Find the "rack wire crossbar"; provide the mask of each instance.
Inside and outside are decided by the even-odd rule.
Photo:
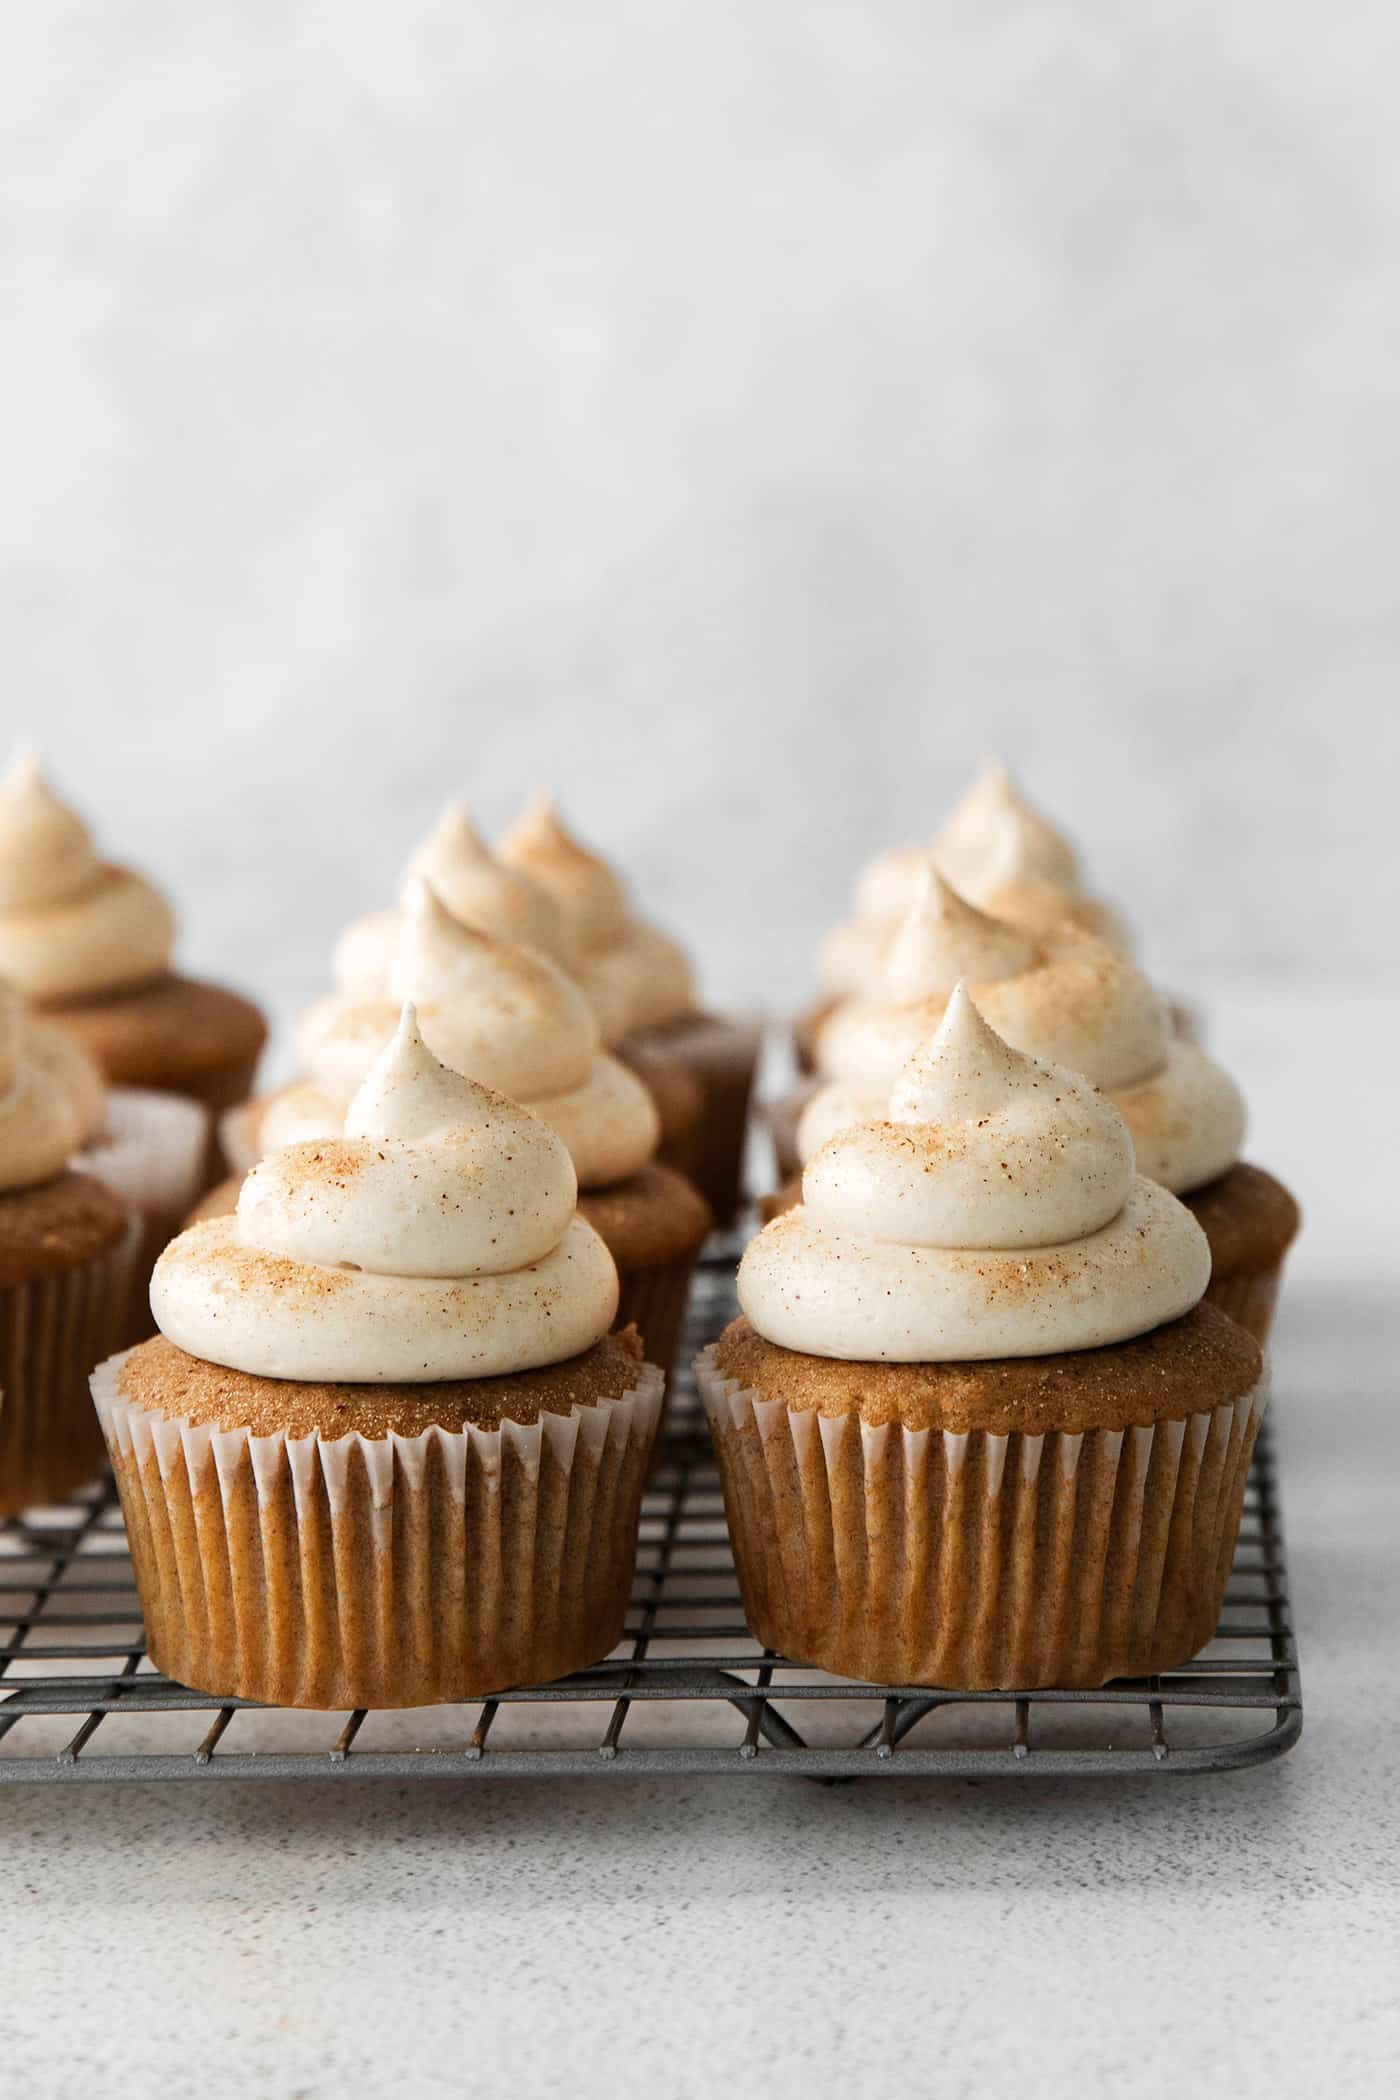
[[[685,1371],[676,1380],[664,1458],[645,1495],[640,1552],[625,1641],[610,1659],[557,1684],[518,1687],[472,1706],[347,1715],[272,1709],[192,1691],[159,1676],[147,1657],[116,1496],[110,1481],[94,1484],[63,1507],[0,1522],[0,1782],[347,1777],[411,1779],[567,1775],[803,1774],[812,1778],[1054,1776],[1203,1773],[1258,1765],[1290,1749],[1302,1727],[1300,1679],[1289,1605],[1272,1433],[1267,1419],[1257,1442],[1230,1585],[1214,1643],[1180,1670],[1087,1691],[949,1692],[837,1680],[761,1648],[744,1625],[717,1477],[694,1390]],[[721,1249],[696,1274],[684,1361],[714,1336],[733,1311],[733,1260]]]

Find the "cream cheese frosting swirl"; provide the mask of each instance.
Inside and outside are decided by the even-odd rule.
[[[398,942],[387,971],[388,997],[329,996],[311,1006],[298,1026],[295,1039],[310,1080],[273,1099],[264,1116],[260,1137],[266,1148],[339,1133],[348,1100],[394,1030],[400,1000],[413,999],[426,1043],[452,1069],[527,1104],[564,1139],[583,1187],[607,1186],[633,1174],[654,1155],[659,1133],[655,1104],[640,1079],[600,1049],[598,1023],[580,987],[547,957],[466,928],[445,910],[429,883],[417,878],[408,887]]]
[[[856,1124],[828,1142],[805,1168],[802,1204],[770,1225],[748,1246],[739,1271],[740,1306],[758,1332],[782,1347],[852,1361],[941,1362],[1052,1354],[1122,1341],[1183,1315],[1201,1299],[1211,1272],[1208,1242],[1190,1214],[1167,1190],[1135,1173],[1132,1138],[1118,1109],[1081,1077],[1018,1053],[991,1028],[959,984],[936,1036],[911,1059],[895,1080],[885,1120]]]
[[[576,962],[575,944],[564,913],[546,888],[492,853],[461,806],[452,803],[413,854],[400,887],[401,901],[417,877],[429,881],[446,910],[458,921],[478,931],[539,950],[572,971]],[[390,966],[401,936],[402,905],[353,921],[337,942],[333,964],[335,983],[342,992],[379,997],[386,994]]]
[[[551,798],[537,794],[500,844],[500,858],[547,889],[565,916],[576,952],[573,967],[594,1005],[605,1042],[613,1043],[630,1033],[663,1027],[696,1011],[695,987],[689,961],[680,945],[660,930],[633,917],[624,886],[604,860],[587,849],[566,829]]]
[[[169,1245],[153,1272],[151,1302],[161,1332],[190,1354],[257,1375],[298,1380],[421,1382],[502,1375],[560,1362],[591,1347],[609,1331],[618,1303],[617,1273],[605,1245],[576,1211],[577,1183],[566,1147],[531,1111],[444,1067],[425,1046],[411,1005],[349,1106],[342,1138],[294,1146],[266,1157],[244,1180],[235,1215],[194,1226]]]
[[[90,1134],[90,1115],[82,1092],[75,1085],[72,1071],[61,1056],[52,1056],[48,1035],[36,1042],[35,1025],[13,988],[0,983],[0,1192],[6,1193],[38,1186],[63,1172],[70,1157]]]
[[[858,878],[855,914],[836,926],[823,940],[819,955],[820,981],[827,992],[844,995],[868,989],[876,980],[899,919],[916,899],[929,859],[962,896],[1000,918],[1036,931],[1067,920],[1126,956],[1132,940],[1121,918],[1105,903],[1083,892],[1075,852],[1067,839],[1018,792],[1002,763],[994,761],[983,770],[953,811],[938,838],[928,845],[895,848],[872,861]]]
[[[923,887],[886,952],[876,994],[841,1004],[818,1032],[818,1064],[831,1080],[808,1103],[798,1127],[798,1153],[807,1160],[838,1130],[883,1112],[889,1089],[900,1069],[939,1024],[953,980],[966,978],[987,1021],[1016,1049],[1079,1073],[1111,1097],[1130,1125],[1142,1174],[1180,1193],[1222,1175],[1237,1158],[1244,1131],[1244,1105],[1234,1082],[1198,1048],[1174,1038],[1166,1009],[1147,979],[1122,956],[1061,921],[1034,931],[979,911],[926,868]]]
[[[127,988],[161,975],[168,969],[174,934],[173,916],[157,891],[140,875],[99,861],[81,819],[53,794],[32,754],[19,753],[0,782],[0,972],[35,1001],[53,1001]]]

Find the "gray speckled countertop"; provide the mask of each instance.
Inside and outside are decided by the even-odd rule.
[[[1309,1210],[1277,1340],[1277,1426],[1308,1722],[1294,1754],[1253,1774],[1114,1785],[868,1783],[831,1789],[781,1780],[615,1781],[10,1789],[0,1795],[7,1925],[0,2039],[5,2091],[68,2094],[84,2080],[108,2096],[338,2096],[352,2093],[875,2094],[911,2080],[944,2093],[1204,2094],[1378,2093],[1400,2063],[1400,1689],[1394,1632],[1400,1613],[1395,1524],[1394,1261],[1377,1173],[1357,1182],[1358,1159],[1394,1157],[1395,1109],[1380,1073],[1316,1116],[1298,1118],[1340,1040],[1394,1039],[1395,1002],[1237,1000],[1214,1036],[1229,1061],[1256,1074],[1256,1149],[1301,1189]]]

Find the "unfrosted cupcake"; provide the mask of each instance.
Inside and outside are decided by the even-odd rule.
[[[124,1142],[137,1142],[137,1118],[150,1177],[157,1176],[162,1156],[168,1161],[171,1207],[180,1201],[190,1116],[165,1115],[149,1095],[172,1094],[215,1113],[248,1096],[267,1029],[253,1004],[231,990],[178,975],[171,968],[174,922],[164,898],[140,875],[98,859],[82,820],[54,796],[33,759],[22,753],[0,783],[0,973],[19,988],[38,1010],[74,1037],[97,1063],[112,1086],[141,1091],[146,1101],[125,1104]]]
[[[1213,1636],[1228,1576],[1264,1390],[1258,1343],[1202,1299],[1211,1261],[1202,1231],[1173,1195],[1134,1172],[1132,1138],[1115,1106],[1080,1077],[1013,1052],[958,989],[936,1036],[898,1076],[885,1120],[854,1125],[817,1152],[804,1173],[804,1202],[752,1241],[738,1272],[742,1313],[696,1367],[717,1453],[746,1616],[758,1640],[788,1657],[858,1679],[968,1689],[1084,1687],[1179,1666]]]
[[[1068,921],[1125,956],[1131,952],[1131,937],[1121,917],[1107,904],[1084,891],[1077,853],[1069,840],[1021,795],[1001,762],[992,762],[982,771],[953,810],[939,835],[927,843],[893,848],[870,861],[857,880],[854,913],[826,935],[819,953],[820,998],[795,1024],[794,1042],[800,1069],[815,1070],[815,1033],[837,1002],[878,986],[886,956],[905,914],[920,895],[930,863],[968,900],[1007,920],[1037,929]]]
[[[708,1013],[700,1007],[686,952],[670,936],[633,916],[625,890],[613,870],[566,831],[550,798],[537,796],[501,843],[501,857],[548,890],[564,913],[582,962],[585,981],[603,1016],[604,1036],[646,1076],[658,1060],[673,1060],[692,1073],[702,1089],[703,1113],[694,1175],[722,1227],[731,1224],[742,1196],[744,1146],[760,1033],[755,1025]]]
[[[381,967],[376,993],[334,993],[314,1003],[296,1027],[296,1043],[308,1078],[263,1104],[254,1141],[265,1151],[307,1138],[339,1135],[351,1097],[396,1027],[399,1001],[414,1000],[426,1041],[452,1068],[531,1106],[567,1144],[580,1182],[580,1209],[610,1246],[622,1278],[622,1319],[641,1330],[650,1359],[669,1371],[678,1344],[690,1275],[712,1222],[705,1200],[683,1176],[656,1161],[658,1117],[646,1087],[628,1068],[600,1048],[597,1021],[579,985],[543,954],[467,928],[445,910],[431,885],[419,876],[410,883],[395,921],[395,945]]]
[[[1102,1089],[1120,1110],[1133,1137],[1140,1172],[1174,1192],[1195,1210],[1210,1242],[1215,1266],[1208,1294],[1265,1340],[1283,1261],[1299,1220],[1293,1198],[1273,1177],[1238,1160],[1245,1127],[1244,1101],[1233,1081],[1200,1047],[1174,1034],[1164,1005],[1141,971],[1088,934],[1062,922],[1034,930],[975,909],[934,872],[926,870],[921,893],[904,917],[873,990],[834,1009],[818,1032],[817,1055],[826,1077],[797,1119],[792,1143],[800,1166],[844,1126],[884,1113],[890,1086],[909,1057],[937,1026],[954,984],[966,979],[987,1018],[1014,1047],[1077,1072]],[[796,1196],[790,1183],[782,1203]]]
[[[605,1656],[622,1635],[634,1563],[642,1482],[660,1407],[661,1379],[630,1334],[612,1335],[617,1278],[604,1244],[575,1210],[576,1180],[566,1147],[534,1114],[443,1067],[425,1048],[410,1011],[352,1102],[343,1137],[270,1154],[245,1181],[236,1217],[203,1223],[172,1243],[157,1266],[151,1296],[162,1334],[101,1368],[92,1384],[122,1500],[150,1655],[166,1676],[216,1695],[319,1708],[403,1706],[468,1699],[574,1671]]]
[[[72,1066],[41,1029],[34,1029],[15,992],[0,984],[0,1515],[61,1498],[96,1472],[102,1447],[86,1396],[90,1369],[124,1338],[134,1237],[124,1204],[101,1181],[68,1167],[84,1136],[80,1093],[72,1086]]]

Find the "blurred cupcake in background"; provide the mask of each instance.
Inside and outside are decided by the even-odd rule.
[[[0,975],[14,984],[40,1013],[81,1047],[112,1087],[106,1133],[113,1175],[147,1212],[177,1217],[211,1177],[210,1117],[249,1094],[267,1028],[257,1008],[236,992],[181,976],[170,967],[175,926],[167,902],[143,876],[99,859],[81,818],[54,795],[33,756],[21,753],[0,781]]]
[[[572,918],[545,885],[492,851],[460,804],[449,804],[435,827],[413,852],[401,882],[398,904],[354,920],[337,942],[332,961],[336,990],[349,995],[384,996],[403,917],[403,898],[416,879],[427,879],[449,913],[463,925],[549,957],[581,985],[597,1017],[602,1040],[610,1048],[619,1048],[630,1021],[629,992],[623,978],[581,944]],[[626,1056],[653,1096],[659,1120],[658,1159],[693,1178],[698,1173],[704,1096],[698,1079],[682,1060],[658,1052],[634,1054],[629,1047]],[[257,1113],[235,1108],[224,1120],[224,1145],[232,1166],[246,1169],[258,1155],[251,1136]]]
[[[364,1076],[337,1135],[271,1153],[246,1179],[234,1215],[200,1223],[171,1244],[158,1264],[151,1293],[162,1333],[97,1371],[92,1388],[116,1473],[151,1659],[169,1678],[218,1695],[313,1708],[393,1707],[464,1700],[570,1673],[605,1657],[622,1636],[634,1569],[643,1481],[659,1415],[662,1381],[632,1332],[613,1333],[618,1279],[604,1244],[575,1208],[576,1179],[567,1147],[534,1113],[446,1068],[426,1049],[410,1008]]]
[[[69,1165],[92,1119],[89,1073],[76,1064],[66,1043],[29,1017],[14,990],[0,984],[0,1516],[64,1497],[97,1471],[102,1446],[86,1397],[90,1369],[127,1337],[135,1232],[125,1204],[102,1181]]]
[[[291,1143],[340,1136],[352,1096],[395,1032],[402,1000],[413,1000],[427,1046],[451,1069],[529,1106],[566,1143],[578,1178],[580,1211],[610,1247],[622,1280],[622,1323],[637,1325],[651,1360],[669,1372],[679,1339],[691,1272],[712,1223],[709,1208],[691,1182],[657,1160],[658,1120],[653,1100],[638,1076],[601,1046],[597,1019],[580,985],[545,954],[467,927],[447,911],[426,879],[410,880],[378,978],[360,975],[361,991],[338,990],[315,1002],[301,1018],[294,1035],[306,1077],[253,1107],[245,1132],[260,1155]],[[202,1217],[235,1207],[237,1184],[226,1184],[200,1209]]]
[[[1265,1339],[1285,1255],[1298,1226],[1297,1206],[1280,1182],[1238,1159],[1245,1128],[1245,1105],[1233,1080],[1200,1048],[1174,1034],[1163,1001],[1132,962],[1065,919],[1034,930],[976,908],[926,865],[920,890],[888,945],[875,980],[864,994],[837,1003],[817,1031],[815,1050],[822,1081],[803,1102],[787,1134],[789,1175],[799,1171],[836,1133],[887,1113],[891,1087],[909,1058],[939,1025],[954,986],[965,981],[989,1023],[1016,1049],[1083,1076],[1117,1105],[1133,1138],[1139,1173],[1179,1195],[1196,1214],[1209,1240],[1214,1264],[1208,1295]],[[775,1216],[797,1200],[798,1186],[791,1180],[766,1212]]]
[[[854,914],[831,930],[819,950],[820,997],[795,1023],[794,1046],[800,1070],[813,1071],[815,1032],[837,1000],[858,994],[877,982],[884,958],[902,917],[919,892],[930,863],[966,898],[1003,919],[1037,928],[1068,920],[1123,955],[1131,953],[1131,935],[1117,911],[1083,889],[1077,853],[1068,839],[1025,799],[1000,761],[992,761],[978,775],[935,838],[924,844],[893,848],[870,862],[857,879]]]
[[[896,1078],[879,1118],[845,1127],[806,1166],[802,1203],[751,1241],[738,1272],[741,1315],[696,1364],[717,1454],[747,1622],[765,1647],[850,1678],[954,1688],[1085,1687],[1180,1666],[1213,1636],[1232,1560],[1246,1477],[1266,1391],[1258,1343],[1203,1298],[1211,1257],[1199,1225],[1169,1192],[1135,1172],[1132,1138],[1116,1106],[1080,1076],[1014,1051],[958,987],[932,1042],[919,1046]]]
[[[756,1025],[710,1014],[700,1006],[688,957],[675,939],[633,915],[623,884],[607,863],[569,834],[549,797],[537,796],[501,842],[500,857],[547,889],[563,912],[574,939],[581,978],[598,1008],[604,1038],[647,1077],[659,1061],[676,1062],[698,1082],[702,1100],[699,1148],[692,1172],[721,1226],[731,1224],[741,1199],[745,1137],[760,1035]]]

